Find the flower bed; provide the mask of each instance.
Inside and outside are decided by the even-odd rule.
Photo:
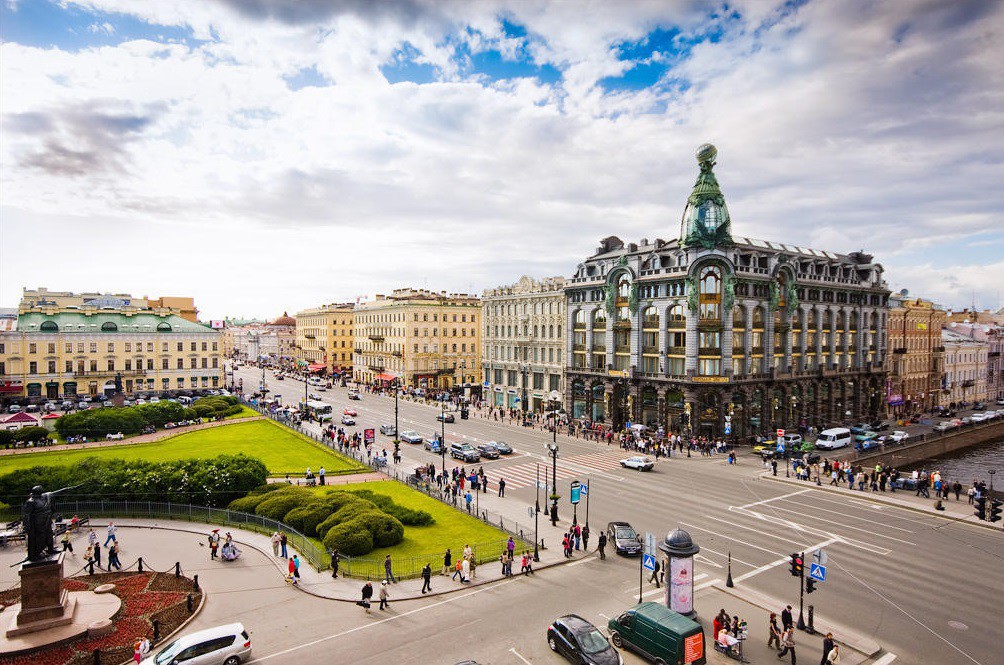
[[[97,575],[63,579],[63,587],[69,591],[92,590],[101,584],[112,583],[116,585],[115,593],[122,601],[122,606],[113,618],[115,630],[107,636],[91,639],[84,637],[70,643],[15,657],[4,661],[13,665],[88,665],[94,662],[93,651],[100,650],[102,663],[120,663],[132,658],[135,639],[142,637],[152,637],[154,619],[159,621],[161,637],[170,634],[190,616],[186,604],[188,593],[192,595],[193,607],[197,607],[202,593],[192,591],[192,581],[184,577],[176,577],[171,573],[151,573],[116,572]],[[18,602],[19,590],[14,589],[3,593],[2,602],[9,604]]]

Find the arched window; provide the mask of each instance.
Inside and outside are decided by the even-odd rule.
[[[667,325],[669,329],[685,329],[686,325],[686,318],[683,306],[681,305],[675,305],[669,308]]]
[[[173,329],[170,323],[164,322],[160,322],[157,326],[156,330],[159,332],[169,332]]]
[[[39,327],[39,330],[43,332],[54,332],[58,331],[58,325],[54,321],[48,320],[42,323]]]
[[[101,325],[101,330],[105,332],[113,332],[118,330],[118,326],[114,322],[106,321]]]
[[[714,267],[707,267],[701,270],[700,281],[700,301],[699,318],[703,321],[721,320],[721,278],[718,269]]]
[[[659,327],[659,317],[658,310],[654,307],[650,306],[645,309],[643,313],[643,329],[652,329],[657,330]]]
[[[764,327],[764,310],[762,306],[757,306],[759,307],[754,308],[753,315],[752,328],[762,330]]]
[[[630,312],[629,308],[625,306],[626,307],[619,307],[617,311],[616,324],[625,324],[630,325]]]
[[[740,305],[735,305],[733,309],[733,328],[745,328],[746,322],[746,317],[745,308]]]
[[[627,275],[623,275],[618,279],[617,292],[617,299],[628,299],[630,296],[630,282]]]
[[[594,331],[600,331],[605,330],[606,326],[606,315],[603,309],[596,309],[593,315],[593,325],[592,327]]]

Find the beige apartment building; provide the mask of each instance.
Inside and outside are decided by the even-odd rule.
[[[953,403],[983,401],[987,399],[987,375],[989,346],[987,342],[978,340],[957,332],[950,328],[945,328],[941,334],[945,349],[945,367],[942,389],[941,405],[945,405]]]
[[[142,392],[156,393],[217,388],[223,386],[223,346],[220,332],[182,317],[178,310],[161,307],[150,308],[146,299],[122,295],[103,295],[59,293],[57,298],[38,297],[39,291],[25,291],[15,325],[0,334],[0,395],[6,398],[27,398],[31,401],[52,400],[113,393],[118,381],[127,396]]]
[[[487,403],[493,406],[538,411],[544,410],[553,397],[557,397],[555,407],[563,404],[565,389],[565,338],[563,332],[565,320],[564,277],[549,277],[538,281],[524,275],[517,283],[484,291],[482,295],[482,361]]]
[[[384,384],[397,378],[403,387],[429,389],[447,389],[459,386],[477,388],[481,373],[480,355],[481,307],[479,298],[466,294],[438,293],[419,289],[405,288],[394,290],[389,296],[379,295],[372,301],[359,304],[355,309],[354,375],[356,381],[368,384]]]
[[[296,329],[296,341],[294,347],[294,356],[300,366],[307,366],[310,371],[317,372],[326,371],[331,374],[351,373],[353,361],[354,309],[351,303],[325,305],[297,312],[295,319]]]
[[[888,329],[889,369],[888,386],[886,398],[890,414],[896,417],[930,409],[940,404],[942,379],[945,369],[945,348],[942,338],[942,329],[946,323],[947,313],[933,302],[918,298],[909,298],[905,293],[890,295],[889,304]]]

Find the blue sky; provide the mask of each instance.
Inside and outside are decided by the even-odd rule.
[[[638,0],[632,3],[421,0],[354,2],[247,0],[7,0],[0,3],[0,263],[0,304],[14,304],[21,285],[159,293],[168,282],[177,293],[196,295],[207,314],[263,315],[410,286],[476,291],[515,281],[522,275],[569,275],[602,237],[672,238],[696,172],[693,151],[706,141],[719,147],[718,173],[738,234],[839,252],[866,249],[885,266],[889,284],[953,305],[999,306],[998,285],[1004,281],[1001,101],[1003,4],[966,0],[951,3],[776,0]],[[326,260],[299,262],[300,273],[277,276],[251,295],[206,282],[198,271],[177,270],[176,255],[194,266],[219,264],[221,245],[238,257],[278,251],[322,252]],[[119,268],[111,278],[103,265],[70,268],[82,246],[57,247],[43,272],[34,262],[31,241],[39,227],[56,236],[96,228],[79,242]]]

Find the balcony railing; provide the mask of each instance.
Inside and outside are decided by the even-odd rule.
[[[616,354],[630,354],[630,345],[615,345],[614,350]]]
[[[138,376],[145,376],[148,370],[87,370],[85,371],[74,371],[71,375],[75,378],[100,377],[112,377],[120,373],[123,377]],[[194,369],[192,368],[183,368],[186,369]]]
[[[384,335],[380,334],[373,333],[368,335],[368,338],[372,341],[379,342],[383,342],[385,338]]]
[[[686,346],[667,346],[667,354],[673,356],[686,356]]]

